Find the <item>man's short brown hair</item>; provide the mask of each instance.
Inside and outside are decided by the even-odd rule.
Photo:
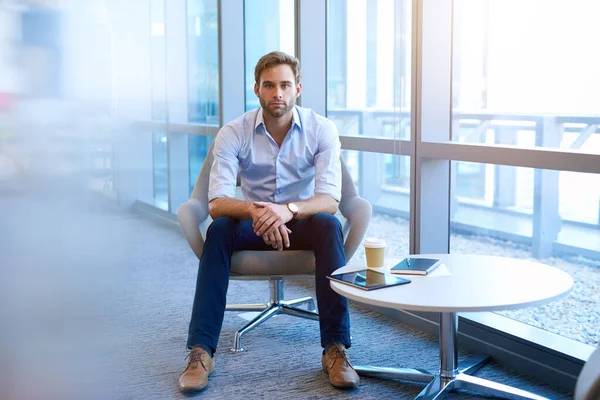
[[[260,76],[265,69],[271,68],[280,65],[285,64],[290,66],[295,76],[296,82],[297,85],[300,81],[300,67],[298,59],[283,52],[278,51],[274,51],[267,54],[260,58],[256,65],[255,70],[255,80],[256,84],[260,84]]]

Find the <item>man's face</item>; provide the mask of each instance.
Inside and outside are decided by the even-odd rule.
[[[301,83],[295,84],[295,76],[290,66],[286,64],[282,64],[274,67],[265,69],[261,74],[260,79],[260,84],[255,84],[254,90],[256,95],[259,99],[263,112],[267,112],[273,117],[278,118],[289,115],[296,102],[296,98],[300,95],[302,87]]]

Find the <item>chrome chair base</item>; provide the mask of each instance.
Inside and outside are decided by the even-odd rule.
[[[507,399],[515,399],[548,400],[548,399],[526,391],[469,375],[481,368],[490,357],[484,356],[467,356],[458,364],[456,343],[458,318],[457,313],[441,313],[440,318],[440,372],[435,375],[425,370],[405,368],[390,368],[366,366],[354,366],[359,375],[376,377],[386,379],[394,379],[418,383],[427,383],[427,385],[415,399],[422,400],[437,400],[443,398],[444,394],[454,390],[466,390],[489,396]]]
[[[287,301],[283,300],[283,281],[280,279],[274,279],[270,281],[271,287],[271,302],[262,304],[234,304],[225,306],[227,311],[260,311],[260,314],[247,324],[236,332],[234,338],[234,343],[231,351],[235,353],[243,351],[242,342],[242,335],[255,328],[272,317],[281,314],[314,320],[318,321],[319,316],[316,311],[314,301],[312,297],[306,297]],[[308,304],[308,309],[302,309],[297,307],[304,304]]]

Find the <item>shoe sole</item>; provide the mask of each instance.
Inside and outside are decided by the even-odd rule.
[[[330,381],[331,385],[337,388],[342,389],[353,389],[358,387],[359,383],[358,381],[356,384],[338,385],[335,384]],[[329,372],[324,367],[323,370],[328,377],[329,377]]]
[[[207,385],[201,388],[185,388],[179,387],[180,392],[183,393],[193,393],[202,391],[208,387],[208,383]]]
[[[178,386],[180,392],[185,393],[191,393],[198,392],[202,391],[208,387],[208,383],[207,381],[206,385],[200,388],[184,388],[179,385]],[[214,367],[213,370],[210,371],[208,375],[210,376],[214,371]]]
[[[330,382],[332,385],[333,386],[340,389],[354,389],[358,387],[358,382],[357,384],[341,385],[337,385]]]

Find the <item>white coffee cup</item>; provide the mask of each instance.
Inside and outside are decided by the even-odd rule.
[[[367,265],[370,268],[376,268],[384,266],[386,243],[384,239],[372,237],[370,238],[366,238],[364,242]]]

